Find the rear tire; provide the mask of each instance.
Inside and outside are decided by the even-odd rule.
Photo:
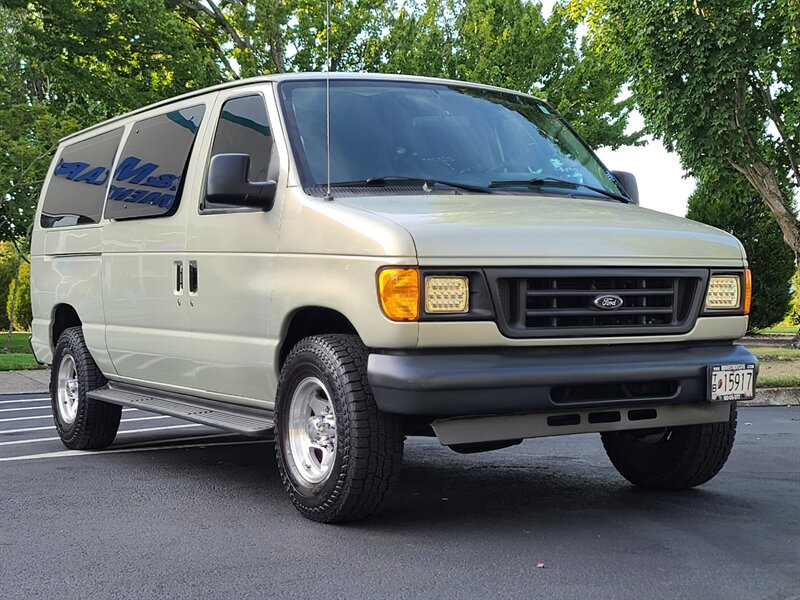
[[[656,490],[684,490],[706,483],[719,473],[726,462],[734,442],[737,420],[736,404],[732,402],[730,416],[727,422],[667,428],[659,430],[640,430],[602,433],[601,438],[608,457],[619,473],[636,486]]]
[[[305,338],[292,349],[282,369],[276,400],[276,459],[283,484],[293,503],[302,515],[314,521],[332,523],[363,519],[379,511],[397,477],[402,462],[403,440],[402,420],[378,410],[367,379],[367,350],[357,336],[332,334]]]
[[[107,381],[95,363],[87,347],[80,327],[73,327],[65,330],[60,336],[55,349],[50,382],[51,401],[55,424],[61,439],[65,446],[71,449],[82,450],[104,448],[113,442],[119,426],[122,407],[86,397],[88,392],[105,385]]]

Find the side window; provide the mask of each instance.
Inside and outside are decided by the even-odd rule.
[[[229,99],[223,105],[217,125],[211,152],[211,156],[230,153],[248,154],[251,160],[248,175],[249,181],[264,181],[275,178],[271,157],[273,153],[273,139],[263,98],[260,94]],[[204,202],[202,208],[231,209],[229,206]]]
[[[45,228],[62,227],[98,223],[101,217],[103,204],[109,182],[110,170],[122,136],[123,127],[68,146],[63,151],[56,165],[44,198],[41,217],[41,226]]]
[[[105,217],[111,219],[120,219],[167,216],[173,214],[178,207],[188,161],[204,112],[204,106],[195,106],[152,117],[135,123],[122,151],[110,185],[106,206]]]

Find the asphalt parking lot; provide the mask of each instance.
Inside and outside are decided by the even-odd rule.
[[[778,600],[800,598],[800,408],[740,408],[738,438],[727,466],[715,480],[698,490],[664,495],[632,489],[609,465],[596,435],[530,440],[517,447],[471,456],[456,455],[430,439],[409,439],[401,481],[384,513],[364,523],[328,527],[301,519],[284,496],[274,464],[273,445],[133,409],[124,412],[122,430],[111,450],[95,453],[67,451],[56,438],[46,398],[0,395],[0,598],[515,598],[638,599],[655,598]]]

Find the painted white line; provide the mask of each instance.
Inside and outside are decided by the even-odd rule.
[[[1,404],[24,403],[50,401],[50,397],[44,397],[40,398],[25,399],[13,400],[4,400],[0,401],[0,405]]]
[[[240,441],[220,442],[208,444],[199,443],[168,446],[142,447],[119,448],[95,452],[76,450],[69,450],[57,452],[0,458],[0,462],[8,462],[43,459],[80,456],[92,456],[96,457],[108,454],[142,452],[194,448],[200,448],[220,446],[238,445],[259,444],[271,443],[271,440],[244,440]]]
[[[0,430],[0,436],[4,434],[8,434],[28,432],[47,430],[55,430],[55,425],[50,425],[51,426],[25,428],[9,430]],[[170,418],[170,417],[162,415],[160,416],[156,416],[126,419],[121,421],[121,425],[132,422],[150,420]],[[124,434],[124,431],[119,432]]]
[[[31,407],[9,408],[4,408],[0,409],[0,412],[10,412],[25,411],[50,409],[49,405],[38,407]]]
[[[139,433],[192,427],[199,427],[203,425],[190,422],[189,424],[150,428],[146,428],[133,430],[119,431],[117,435],[124,434]],[[25,440],[17,440],[0,442],[0,446],[16,445],[41,442],[60,441],[60,437],[53,437],[49,438],[41,438]]]
[[[17,421],[24,420],[30,420],[48,418],[52,418],[52,414],[48,414],[46,415],[35,416],[17,417],[0,419],[0,423]],[[122,409],[122,412],[126,412],[133,411],[139,409],[130,408]],[[146,410],[141,412],[147,412]]]

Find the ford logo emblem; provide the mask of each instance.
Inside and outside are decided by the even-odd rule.
[[[594,306],[602,310],[614,310],[620,308],[624,303],[623,299],[619,296],[611,294],[604,295],[600,295],[594,298],[593,302]]]

